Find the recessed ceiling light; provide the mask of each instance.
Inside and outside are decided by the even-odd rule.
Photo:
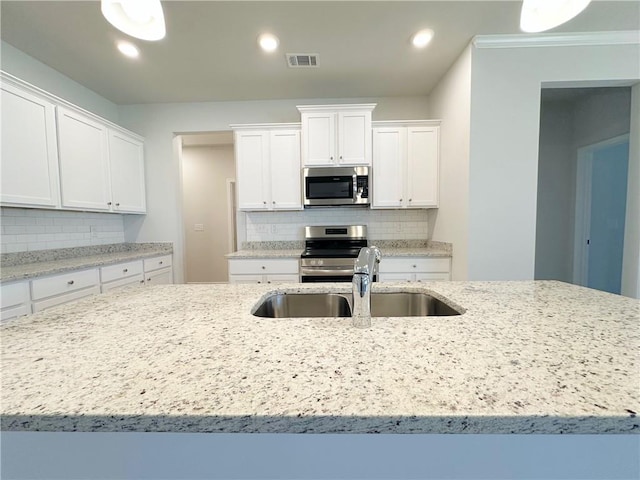
[[[425,29],[416,33],[412,38],[412,44],[417,48],[423,48],[429,44],[432,39],[434,35],[434,31],[430,29]]]
[[[262,49],[267,52],[272,52],[276,50],[279,44],[278,38],[271,34],[266,33],[259,36],[258,41],[259,44]]]
[[[101,0],[101,10],[103,15],[112,25],[128,35],[145,40],[159,40],[165,37],[166,31],[163,12],[160,0]]]
[[[568,21],[576,16],[586,8],[591,0],[524,0],[521,12],[520,27],[522,31],[532,33],[542,32],[558,26]]]
[[[140,52],[138,48],[130,42],[120,41],[117,45],[118,50],[123,54],[131,58],[137,58]]]

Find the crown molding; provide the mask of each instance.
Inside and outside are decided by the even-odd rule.
[[[538,47],[583,46],[628,45],[640,45],[640,30],[633,30],[629,31],[589,32],[538,34],[494,35],[478,35],[473,38],[472,43],[475,48],[505,48]]]

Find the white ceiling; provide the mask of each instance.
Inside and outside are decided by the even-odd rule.
[[[115,49],[115,41],[127,38],[103,19],[98,1],[3,1],[1,5],[1,39],[118,104],[311,98],[335,98],[427,95],[473,37],[478,34],[517,33],[521,1],[279,1],[163,1],[168,37],[158,42],[136,41],[142,56],[136,61],[124,57]],[[575,19],[558,28],[554,32],[633,30],[640,28],[640,1],[595,1]],[[285,61],[285,53],[319,53],[320,67],[315,69],[289,69]],[[414,50],[409,43],[411,35],[421,28],[431,28],[436,32],[432,44],[424,50]],[[264,54],[257,46],[256,37],[267,30],[280,37],[280,48],[275,54]]]

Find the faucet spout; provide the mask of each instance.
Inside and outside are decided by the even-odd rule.
[[[355,263],[354,274],[352,282],[353,306],[353,326],[360,328],[367,328],[371,326],[370,297],[371,285],[377,272],[381,257],[380,250],[374,246],[362,248]]]

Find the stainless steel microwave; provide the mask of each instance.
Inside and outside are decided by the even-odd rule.
[[[355,167],[312,167],[303,169],[304,195],[304,207],[325,206],[368,206],[370,202],[370,167],[363,166]]]

